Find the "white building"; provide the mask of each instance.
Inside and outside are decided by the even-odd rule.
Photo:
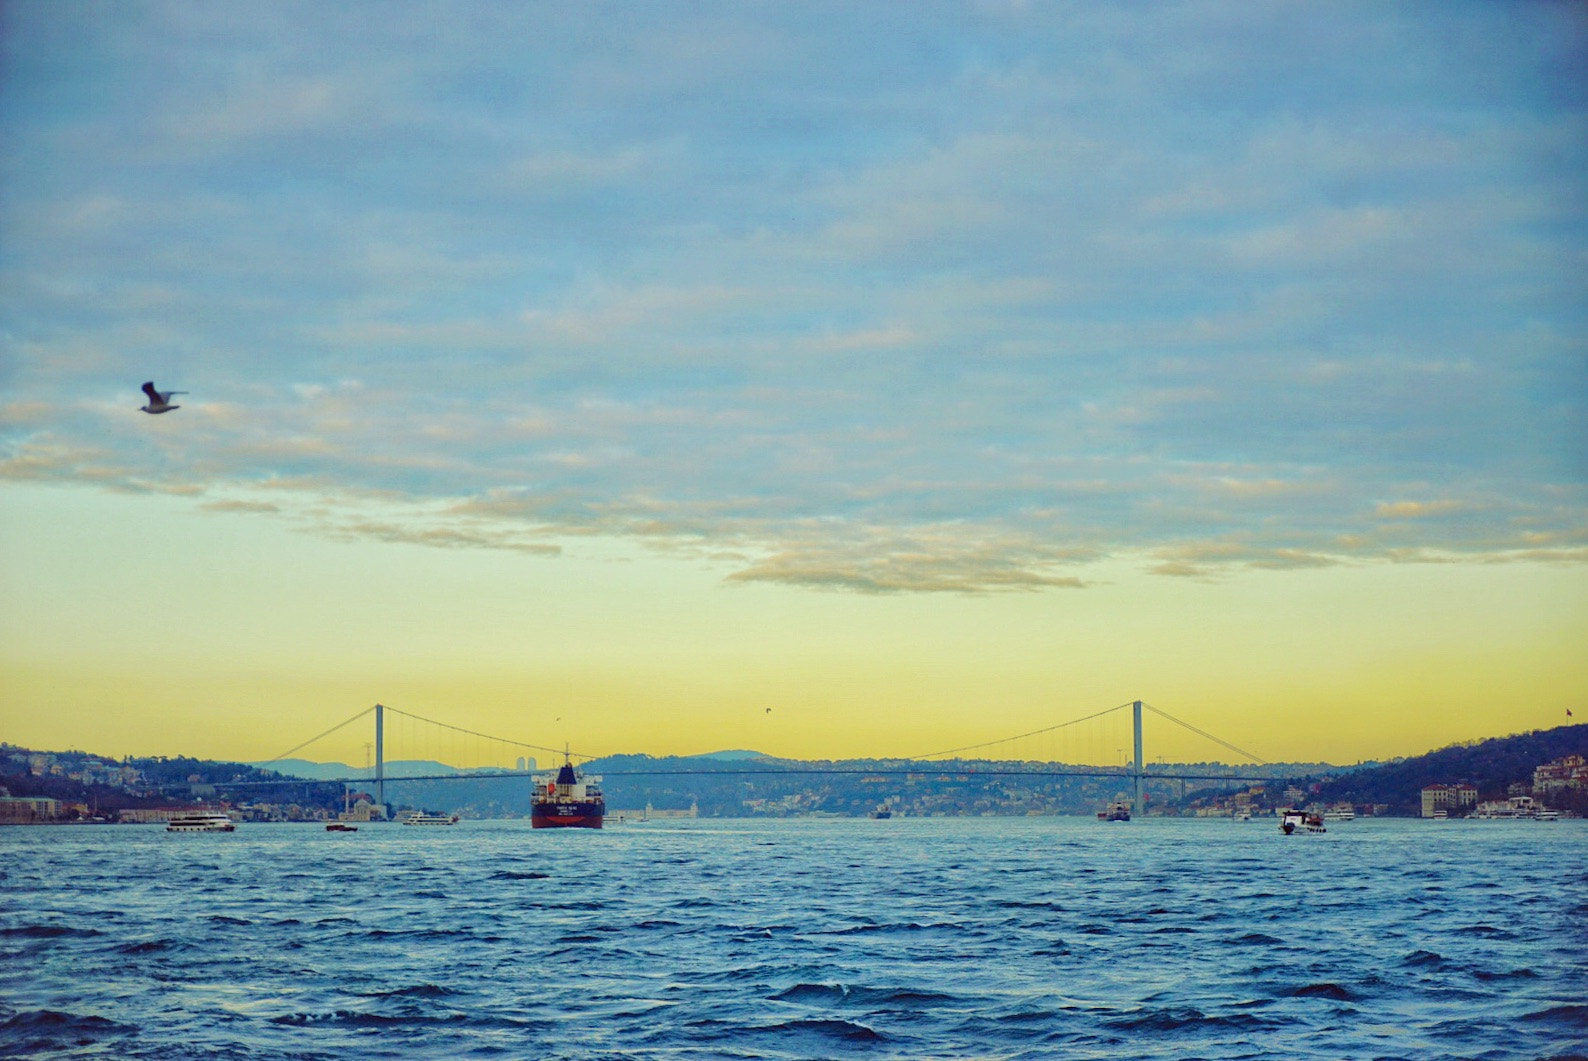
[[[1437,817],[1437,812],[1460,813],[1464,808],[1476,806],[1478,800],[1478,792],[1475,786],[1468,784],[1435,784],[1422,788],[1421,793],[1421,816],[1425,818]]]

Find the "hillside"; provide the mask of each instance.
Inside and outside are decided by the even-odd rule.
[[[1354,804],[1388,804],[1391,814],[1420,814],[1420,793],[1424,785],[1467,782],[1478,787],[1481,800],[1503,798],[1510,783],[1531,783],[1534,767],[1570,754],[1588,754],[1588,724],[1578,724],[1445,747],[1413,758],[1340,774],[1319,783],[1316,799],[1325,802],[1349,801]]]

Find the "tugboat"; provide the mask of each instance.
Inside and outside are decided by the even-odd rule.
[[[598,829],[602,828],[605,811],[605,801],[598,784],[599,778],[580,779],[565,752],[565,762],[560,768],[555,779],[537,785],[532,799],[531,822],[533,828],[581,827]]]
[[[1130,804],[1125,801],[1116,801],[1109,804],[1106,810],[1098,812],[1097,816],[1099,820],[1112,821],[1131,821]]]
[[[1280,830],[1286,835],[1291,835],[1299,828],[1308,833],[1322,833],[1327,831],[1322,817],[1314,813],[1308,813],[1300,810],[1288,809],[1281,812]]]

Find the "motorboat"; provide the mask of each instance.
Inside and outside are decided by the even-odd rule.
[[[1300,810],[1288,809],[1281,812],[1280,830],[1287,836],[1300,831],[1306,833],[1322,833],[1327,831],[1321,815]]]

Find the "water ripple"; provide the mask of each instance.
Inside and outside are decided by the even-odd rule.
[[[0,1056],[123,1059],[537,1058],[541,1061],[866,1058],[1403,1058],[1566,1058],[1586,1053],[1588,1006],[1581,1003],[1588,899],[1578,868],[1588,852],[1588,823],[1429,828],[1424,822],[1357,821],[1299,841],[1253,823],[1148,820],[1110,828],[1074,819],[653,823],[579,834],[535,832],[516,822],[469,822],[435,834],[375,826],[330,845],[307,827],[249,825],[226,837],[171,836],[154,827],[0,829],[7,901],[0,909]]]

